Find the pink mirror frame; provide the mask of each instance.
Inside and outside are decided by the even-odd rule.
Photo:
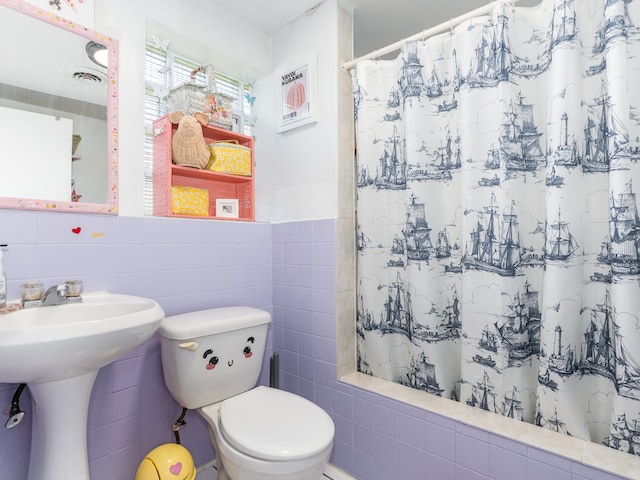
[[[28,198],[0,197],[0,208],[55,211],[64,212],[78,212],[113,215],[118,215],[118,69],[118,44],[117,40],[58,16],[53,13],[19,0],[0,0],[0,5],[20,12],[98,43],[106,46],[108,50],[108,59],[107,112],[108,156],[107,204],[103,204],[66,201],[54,201]]]

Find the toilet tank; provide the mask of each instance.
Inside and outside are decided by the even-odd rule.
[[[161,337],[161,353],[165,382],[173,397],[184,407],[191,409],[207,406],[251,389],[256,385],[262,368],[266,345],[268,326],[272,318],[268,312],[250,307],[227,307],[199,311],[168,317],[163,320],[158,331]]]

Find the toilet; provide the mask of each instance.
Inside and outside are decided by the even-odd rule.
[[[216,455],[219,480],[317,480],[321,477],[332,450],[335,429],[332,419],[324,410],[304,398],[279,389],[256,385],[261,372],[265,353],[268,328],[271,318],[269,312],[249,307],[228,307],[193,312],[165,318],[160,327],[161,351],[165,382],[172,395],[181,406],[196,410],[208,422],[210,438]]]

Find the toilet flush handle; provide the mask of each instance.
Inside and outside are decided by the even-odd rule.
[[[178,347],[192,351],[196,351],[198,348],[198,343],[193,341],[187,341],[189,342],[184,342],[179,344]]]

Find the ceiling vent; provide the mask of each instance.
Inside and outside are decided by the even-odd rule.
[[[97,70],[87,67],[79,66],[69,67],[64,70],[69,75],[74,79],[85,84],[101,84],[106,82],[106,76],[101,72]]]

